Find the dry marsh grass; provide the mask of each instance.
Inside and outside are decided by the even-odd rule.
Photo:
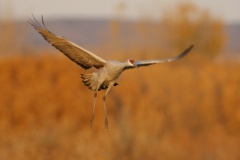
[[[86,88],[81,82],[80,73],[86,72],[64,57],[42,55],[40,56],[21,56],[10,58],[0,61],[0,107],[0,159],[59,159],[149,159],[177,159],[181,160],[190,159],[214,159],[218,160],[225,159],[238,159],[240,155],[239,151],[240,133],[239,86],[240,82],[239,65],[226,62],[220,63],[209,61],[195,65],[186,59],[177,62],[133,70],[125,72],[118,81],[120,85],[111,90],[107,99],[107,106],[110,126],[108,131],[104,130],[103,106],[101,97],[103,93],[99,93],[96,110],[95,121],[92,131],[89,126],[93,100],[93,93]]]

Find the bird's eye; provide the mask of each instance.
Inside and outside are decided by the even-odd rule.
[[[133,65],[134,61],[135,60],[130,59],[130,61],[129,59],[130,63],[132,63]]]

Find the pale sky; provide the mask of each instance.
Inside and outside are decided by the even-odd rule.
[[[225,22],[230,23],[235,23],[240,22],[240,0],[0,0],[0,18],[5,18],[10,16],[16,19],[25,19],[29,18],[33,14],[36,16],[44,15],[45,19],[50,18],[72,18],[80,18],[84,17],[89,18],[110,18],[120,16],[124,18],[135,19],[145,17],[160,18],[163,13],[162,11],[168,8],[172,8],[181,2],[190,2],[196,4],[200,8],[209,10],[211,14],[217,17],[221,17]],[[124,8],[121,12],[119,8]]]

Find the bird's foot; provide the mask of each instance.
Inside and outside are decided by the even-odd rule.
[[[109,130],[108,129],[108,120],[109,119],[105,118],[105,129]]]
[[[93,114],[91,118],[90,125],[91,129],[92,129],[94,118]]]

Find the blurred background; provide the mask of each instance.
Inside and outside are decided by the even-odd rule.
[[[70,0],[66,1],[48,0],[37,1],[33,0],[0,0],[0,159],[22,160],[31,159],[100,159],[104,160],[121,159],[147,159],[184,160],[188,159],[201,160],[211,159],[212,160],[239,159],[240,129],[240,33],[240,0],[225,1],[220,0],[171,0],[167,1],[159,0],[103,0],[99,1],[87,0]],[[112,89],[108,95],[107,104],[109,127],[108,132],[104,128],[104,116],[102,98],[104,92],[100,92],[97,100],[95,118],[93,129],[90,129],[90,119],[93,102],[93,93],[82,84],[80,77],[80,73],[92,72],[84,70],[71,61],[45,41],[33,28],[27,21],[33,14],[40,22],[42,14],[49,30],[56,34],[74,42],[106,59],[111,59],[123,61],[130,57],[136,60],[145,59],[155,59],[175,56],[192,44],[196,45],[189,55],[178,61],[124,72],[118,81],[120,85]]]

